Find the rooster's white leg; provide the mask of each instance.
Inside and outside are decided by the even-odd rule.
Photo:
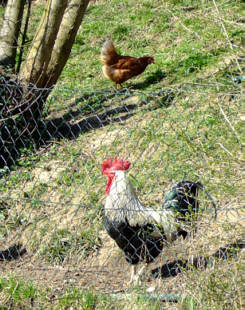
[[[140,277],[144,272],[147,266],[148,265],[143,265],[138,272],[137,276],[139,280]]]
[[[136,265],[133,265],[131,271],[132,269],[131,273],[131,277],[129,283],[130,284],[134,283],[136,285],[140,285],[140,278],[141,276],[145,270],[146,269],[146,265],[144,265],[140,268],[138,272],[137,271],[136,273],[137,269]]]
[[[132,265],[131,270],[131,275],[129,283],[130,284],[134,283],[137,279],[135,278],[137,277],[136,274],[136,269],[137,269],[136,265]]]
[[[158,279],[155,280],[155,285],[152,286],[147,288],[146,291],[149,293],[151,293],[155,291],[160,288],[161,284],[161,278],[159,275]]]

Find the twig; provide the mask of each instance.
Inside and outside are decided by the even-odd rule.
[[[146,294],[139,295],[141,296],[148,299],[153,300],[159,300],[163,302],[178,302],[181,298],[181,296],[180,295],[172,294],[159,294],[153,293],[155,294],[144,293]],[[109,294],[110,297],[117,299],[131,298],[132,296],[132,294],[128,293],[119,293],[115,294]]]
[[[221,148],[225,151],[232,157],[233,157],[232,153],[223,146],[223,144],[219,143],[216,144],[220,145]]]
[[[166,10],[170,13],[171,13],[172,16],[178,20],[178,21],[184,29],[193,34],[199,39],[201,39],[199,35],[198,36],[197,32],[194,31],[185,26],[181,21],[171,10],[167,9]]]
[[[238,142],[240,141],[240,140],[234,128],[228,118],[220,105],[219,103],[218,105],[223,116],[225,120],[226,121],[233,132],[235,136],[236,137]]]
[[[233,50],[233,46],[229,38],[229,36],[226,29],[224,24],[221,18],[221,16],[215,0],[212,0],[214,4],[218,17],[219,20],[223,31],[225,35],[230,46],[231,50]],[[241,74],[242,73],[243,73],[238,61],[236,57],[235,56],[235,60],[238,68]]]

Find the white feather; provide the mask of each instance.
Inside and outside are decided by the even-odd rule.
[[[134,189],[125,171],[117,170],[112,184],[110,190],[109,194],[106,199],[105,208],[105,213],[108,218],[113,221],[119,221],[117,222],[125,221],[126,217],[131,226],[141,225],[148,224],[155,224],[155,231],[151,234],[157,237],[163,236],[160,230],[163,229],[166,236],[169,242],[176,238],[176,232],[179,225],[176,221],[175,214],[172,210],[168,209],[155,210],[151,208],[147,208],[143,206],[137,197]]]

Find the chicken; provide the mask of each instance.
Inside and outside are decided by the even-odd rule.
[[[100,58],[103,65],[102,69],[104,76],[114,82],[116,86],[119,85],[122,87],[122,83],[123,83],[129,79],[138,75],[144,72],[144,71],[148,65],[154,63],[154,58],[152,57],[146,56],[138,58],[133,57],[129,56],[122,56],[117,53],[113,44],[112,41],[108,40],[102,46]]]
[[[187,234],[185,229],[186,223],[191,222],[191,218],[194,213],[198,212],[199,206],[196,198],[198,194],[198,190],[203,188],[202,184],[189,181],[183,181],[176,184],[168,194],[160,210],[155,210],[151,208],[147,208],[141,203],[137,197],[134,189],[126,173],[130,166],[130,162],[122,159],[118,160],[115,156],[114,160],[108,159],[103,162],[101,168],[103,175],[107,177],[106,194],[107,195],[103,215],[105,228],[110,237],[115,240],[120,249],[125,253],[126,259],[132,266],[132,270],[130,283],[137,281],[148,263],[152,262],[161,253],[163,246],[174,241],[180,234],[185,238]],[[136,265],[140,262],[144,262],[147,264],[137,272]]]

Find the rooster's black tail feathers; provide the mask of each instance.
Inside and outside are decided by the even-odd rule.
[[[213,197],[206,191],[204,187],[200,182],[196,182],[185,180],[172,186],[171,190],[169,192],[166,196],[165,200],[163,204],[163,208],[169,209],[169,208],[173,209],[182,217],[186,218],[194,213],[198,213],[199,209],[199,203],[197,199],[199,190],[202,189],[211,201],[215,211],[215,215],[214,217],[216,220],[217,214],[217,210],[215,202]]]

